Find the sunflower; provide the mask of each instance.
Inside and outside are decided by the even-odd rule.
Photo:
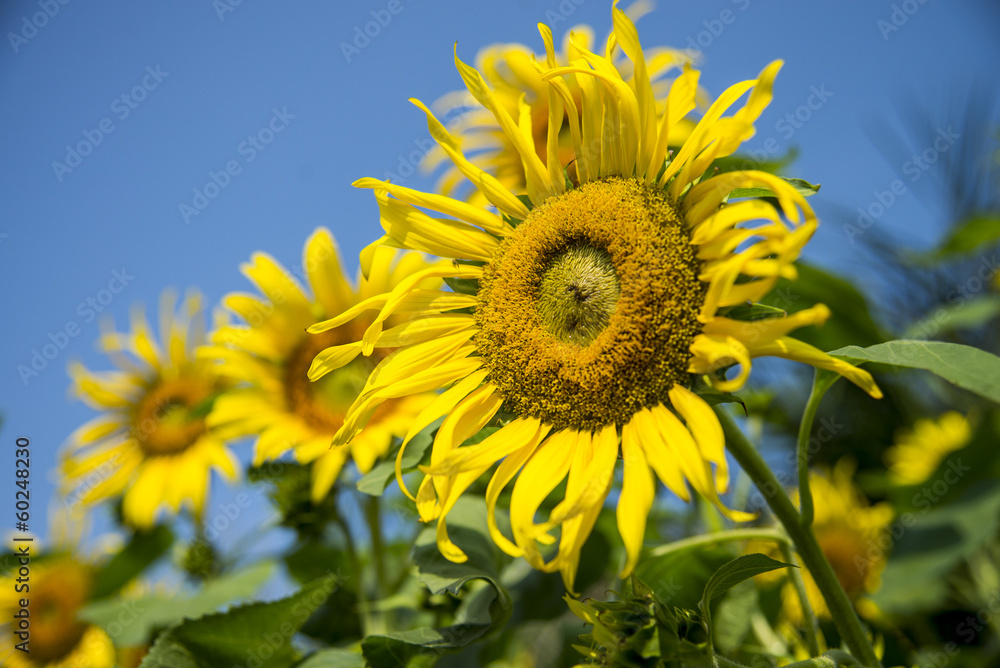
[[[422,520],[437,519],[437,546],[448,559],[461,563],[467,556],[447,537],[446,516],[464,490],[499,461],[486,492],[489,530],[498,547],[544,571],[559,571],[571,591],[582,548],[611,490],[619,452],[625,466],[616,514],[627,555],[623,575],[631,573],[638,559],[655,490],[653,474],[682,499],[691,499],[687,483],[736,521],[750,518],[720,503],[729,481],[722,428],[708,403],[690,389],[701,375],[721,391],[742,387],[754,357],[772,354],[841,373],[876,397],[881,394],[869,374],[786,335],[795,328],[824,321],[831,312],[821,305],[781,318],[745,322],[722,315],[727,309],[761,299],[780,277],[795,278],[793,263],[818,223],[803,196],[782,179],[756,170],[705,175],[715,159],[731,154],[753,131],[753,122],[768,103],[779,63],[770,64],[757,79],[732,86],[713,103],[672,160],[666,151],[676,125],[694,107],[699,73],[690,67],[673,83],[660,116],[635,26],[620,10],[613,9],[614,30],[604,55],[591,53],[571,37],[571,65],[558,66],[549,28],[539,25],[548,58],[537,69],[551,90],[546,163],[536,154],[530,126],[531,108],[523,100],[515,120],[476,70],[455,58],[463,82],[516,146],[527,177],[526,193],[513,192],[463,156],[456,139],[421,102],[433,137],[497,212],[367,177],[354,185],[374,190],[386,234],[362,254],[363,267],[379,244],[421,250],[454,260],[450,266],[420,271],[391,290],[311,329],[318,332],[342,326],[367,309],[379,311],[360,341],[342,349],[371,355],[382,344],[384,320],[403,309],[438,337],[400,347],[377,365],[333,441],[350,444],[383,401],[449,386],[418,417],[403,442],[443,415],[415,501]],[[574,147],[577,185],[569,181],[556,153],[564,119],[568,122]],[[511,537],[499,531],[494,514],[500,493],[516,477],[510,502]],[[534,522],[539,507],[565,478],[564,497],[541,523]],[[633,65],[632,83],[624,81],[611,57],[619,45]],[[422,281],[447,277],[455,292],[422,290]],[[479,444],[462,445],[487,424],[501,427]],[[740,189],[767,193],[778,200],[739,199]],[[315,361],[309,373],[314,380],[330,371],[330,363]],[[722,114],[750,90],[749,99],[730,117]],[[721,369],[735,365],[740,369],[728,380]],[[582,90],[578,104],[566,79]],[[551,559],[541,551],[559,541]],[[421,207],[450,217],[431,217]]]
[[[485,46],[476,56],[476,68],[493,88],[494,101],[516,119],[522,95],[529,104],[531,135],[537,155],[544,165],[548,156],[548,127],[552,102],[565,117],[565,108],[557,101],[551,101],[551,87],[534,66],[534,61],[546,59],[545,54],[535,54],[532,48],[515,42]],[[471,162],[494,176],[507,189],[513,192],[523,192],[526,182],[525,172],[516,144],[498,123],[493,114],[464,89],[443,95],[432,105],[432,109],[455,116],[447,128],[459,138]],[[654,91],[661,94],[656,97],[658,119],[665,110],[661,102],[670,83],[668,75],[696,61],[683,50],[663,47],[645,50],[648,76]],[[566,34],[561,49],[555,56],[556,64],[565,65],[579,57],[577,45],[589,50],[593,48],[594,32],[590,26],[578,25]],[[466,183],[460,169],[452,164],[442,175],[437,185],[438,192],[455,197],[462,189],[470,202],[480,205],[489,203],[480,190],[463,188]],[[574,145],[564,118],[562,131],[556,134],[558,165],[571,164],[574,158]],[[434,147],[426,155],[422,163],[423,170],[432,171],[449,159],[448,153],[440,147]],[[676,123],[670,136],[671,146],[679,146],[694,128],[694,122],[685,118]],[[632,77],[632,63],[617,51],[613,64],[626,80]],[[635,21],[651,9],[651,3],[636,2],[625,13]],[[579,111],[583,90],[571,80],[566,82]],[[700,107],[707,97],[699,92],[698,101]]]
[[[330,442],[377,360],[362,357],[344,364],[317,383],[309,383],[306,373],[314,358],[325,350],[361,336],[367,324],[363,319],[316,335],[307,334],[306,328],[388,290],[418,271],[430,266],[419,253],[402,254],[388,248],[377,249],[371,261],[379,267],[371,281],[361,278],[355,291],[343,272],[334,239],[326,228],[317,229],[305,243],[303,262],[305,276],[315,296],[309,297],[281,265],[264,253],[257,253],[241,269],[266,297],[233,293],[224,299],[226,306],[246,322],[244,326],[222,326],[212,335],[213,344],[200,351],[199,356],[221,362],[217,371],[241,386],[217,399],[207,422],[227,438],[258,434],[253,463],[257,465],[293,449],[300,463],[313,462],[311,496],[317,503],[326,496],[349,456],[363,474],[390,448],[393,436],[403,437],[410,422],[427,404],[431,395],[418,395],[387,402],[349,448],[330,449]],[[414,339],[401,317],[397,343]]]
[[[208,429],[204,417],[213,400],[226,388],[226,382],[215,373],[212,364],[194,358],[194,348],[205,343],[204,318],[199,294],[189,293],[175,314],[176,296],[168,290],[161,296],[159,319],[162,350],[152,334],[150,325],[141,307],[131,311],[131,333],[121,333],[106,327],[100,343],[119,371],[94,373],[75,362],[68,367],[76,395],[103,414],[80,427],[71,436],[63,467],[64,485],[71,501],[87,504],[122,494],[122,513],[126,522],[137,528],[150,528],[163,505],[176,513],[184,503],[200,516],[213,468],[231,480],[237,476],[237,463],[221,439]]]
[[[950,411],[935,419],[918,419],[911,430],[901,430],[896,436],[896,443],[885,452],[885,459],[893,483],[901,485],[917,485],[927,480],[948,454],[964,447],[970,440],[972,431],[969,421],[959,413]]]
[[[810,472],[810,488],[814,503],[814,521],[812,527],[820,547],[844,590],[860,611],[871,617],[878,611],[865,596],[876,591],[880,585],[880,577],[888,558],[888,550],[891,545],[889,526],[895,514],[889,504],[882,502],[871,505],[853,481],[857,463],[848,458],[842,458],[833,468]],[[808,570],[803,569],[802,574],[808,601],[817,617],[829,620],[830,614],[825,599]],[[783,615],[793,625],[801,625],[803,617],[797,596],[791,583],[787,583],[782,591]],[[769,552],[758,545],[747,548],[749,552]],[[793,502],[798,503],[798,492],[793,494]],[[781,558],[773,549],[774,558]]]
[[[32,561],[29,590],[14,590],[18,578],[16,571],[7,577],[0,578],[3,594],[0,598],[0,612],[4,621],[0,629],[0,664],[9,668],[74,668],[82,666],[89,668],[112,668],[115,664],[115,649],[109,636],[98,627],[77,620],[75,613],[88,602],[94,581],[95,569],[68,553],[57,552]],[[16,616],[21,611],[20,599],[28,599],[28,654],[17,648],[27,638],[18,635],[19,629]]]

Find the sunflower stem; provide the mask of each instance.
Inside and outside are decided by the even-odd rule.
[[[332,516],[332,521],[341,531],[344,536],[346,549],[357,587],[357,610],[362,622],[362,629],[365,636],[370,635],[375,632],[377,625],[373,623],[367,597],[365,593],[365,584],[363,578],[364,574],[351,532],[347,523],[335,512]]]
[[[808,528],[812,525],[814,517],[814,507],[809,478],[809,448],[813,424],[820,402],[827,391],[840,376],[820,369],[816,369],[813,385],[803,415],[798,434],[797,449],[797,468],[799,495],[801,508],[800,515],[800,522],[804,528]]]
[[[384,588],[387,583],[384,556],[384,548],[382,537],[380,502],[380,496],[369,496],[366,512],[366,516],[370,531],[372,555],[375,573],[375,590],[377,598],[381,598],[385,595]]]
[[[808,598],[800,568],[790,568],[788,573],[797,594],[806,624],[806,638],[810,655],[816,656],[819,654],[818,631],[818,622]],[[797,566],[796,560],[788,543],[783,543],[779,546],[785,562]]]
[[[793,503],[761,456],[735,423],[731,416],[719,405],[714,408],[725,433],[727,447],[763,495],[772,511],[784,527],[793,542],[800,557],[812,575],[826,602],[839,633],[851,651],[864,665],[881,667],[858,617],[810,528],[802,525],[800,516]]]

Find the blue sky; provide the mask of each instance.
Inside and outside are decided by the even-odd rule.
[[[66,362],[77,358],[92,368],[108,368],[95,346],[98,307],[123,326],[132,302],[155,306],[162,288],[198,287],[213,304],[228,291],[250,289],[237,267],[255,251],[266,250],[288,266],[300,264],[303,240],[320,224],[333,230],[353,271],[358,251],[380,232],[371,192],[354,190],[349,183],[362,176],[384,177],[427,143],[426,123],[407,97],[429,102],[461,85],[450,58],[455,40],[462,58],[472,62],[478,49],[493,42],[523,42],[541,50],[536,22],[549,22],[558,39],[574,23],[589,23],[603,36],[610,25],[610,3],[599,0],[517,0],[513,2],[435,3],[425,0],[271,3],[229,0],[157,3],[37,0],[5,3],[0,13],[0,80],[5,102],[0,108],[0,268],[3,323],[0,357],[1,470],[12,472],[15,437],[31,438],[35,528],[39,533],[57,451],[71,431],[94,414],[67,396]],[[931,173],[882,156],[871,135],[898,125],[899,106],[915,100],[928,107],[930,137],[938,130],[963,140],[959,97],[981,82],[994,84],[1000,55],[996,12],[987,2],[855,1],[804,3],[721,0],[694,2],[663,1],[638,23],[643,44],[696,48],[702,52],[702,83],[712,95],[756,74],[776,57],[786,61],[750,148],[781,153],[794,146],[801,152],[790,173],[824,185],[814,204],[824,224],[804,256],[847,272],[860,282],[874,271],[861,263],[837,213],[868,207],[899,178],[908,186],[876,224],[901,232],[916,246],[930,241],[935,209],[914,191],[930,181]],[[53,339],[66,345],[37,374],[23,378],[17,370]],[[264,513],[262,503],[244,517],[228,542],[253,529]],[[236,495],[216,485],[208,514]],[[430,188],[434,179],[417,174],[404,178],[407,186]],[[214,176],[219,186],[211,199],[195,200]],[[85,156],[66,155],[83,141]],[[373,38],[357,38],[367,27]]]

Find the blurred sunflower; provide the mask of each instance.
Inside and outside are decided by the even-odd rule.
[[[896,434],[896,443],[885,452],[885,460],[890,472],[890,477],[893,483],[899,485],[916,485],[926,481],[938,467],[948,454],[964,447],[971,439],[972,430],[969,421],[959,413],[951,410],[935,419],[917,419],[911,430],[902,430]]]
[[[109,636],[100,628],[77,620],[77,611],[89,603],[97,570],[94,559],[79,552],[78,548],[87,523],[79,508],[62,506],[49,513],[52,546],[43,548],[37,537],[32,541],[30,571],[27,581],[18,572],[16,559],[10,574],[0,577],[0,612],[3,622],[0,626],[0,665],[10,668],[78,668],[112,668],[115,664],[115,649]],[[20,627],[21,598],[28,601],[28,654],[16,647],[26,639],[16,634],[25,630]],[[98,549],[102,553],[112,546],[104,539]],[[8,540],[7,545],[17,545]]]
[[[386,235],[363,252],[363,267],[379,244],[425,251],[455,260],[452,265],[418,272],[391,291],[310,329],[318,333],[344,325],[365,309],[380,311],[359,342],[342,347],[342,362],[380,347],[384,321],[400,308],[417,316],[416,322],[441,332],[435,339],[401,347],[377,365],[333,442],[351,443],[384,400],[450,386],[416,420],[403,443],[435,419],[444,415],[416,501],[421,520],[437,519],[437,546],[448,559],[462,562],[467,556],[448,538],[445,517],[466,488],[502,459],[487,489],[489,531],[499,547],[545,571],[559,571],[571,590],[581,550],[612,486],[620,445],[625,474],[616,516],[627,554],[626,575],[637,563],[655,490],[653,473],[683,500],[691,499],[685,480],[734,520],[751,516],[726,509],[717,496],[729,485],[722,429],[709,404],[689,389],[698,374],[725,392],[740,388],[748,377],[753,356],[782,356],[841,373],[876,397],[881,395],[869,374],[786,335],[796,327],[824,322],[830,311],[821,305],[781,318],[745,322],[724,317],[725,309],[762,298],[781,276],[795,278],[793,263],[818,224],[804,197],[784,180],[758,170],[705,175],[716,158],[729,155],[754,132],[753,123],[771,99],[771,86],[781,62],[768,66],[757,79],[731,86],[706,112],[677,155],[667,163],[667,148],[677,123],[694,107],[699,73],[688,66],[672,86],[660,116],[634,23],[614,8],[614,31],[603,56],[591,53],[571,37],[572,65],[558,66],[549,28],[540,24],[548,59],[537,68],[551,89],[546,163],[537,156],[530,129],[531,107],[522,100],[516,119],[501,105],[478,72],[455,57],[463,81],[516,147],[528,179],[524,199],[465,158],[457,141],[422,103],[433,138],[500,214],[460,201],[365,178],[354,185],[374,189]],[[579,186],[568,187],[556,141],[565,119],[569,123]],[[501,491],[516,476],[510,506],[513,541],[498,530],[493,513]],[[565,497],[541,524],[533,521],[540,506],[565,478]],[[742,188],[763,188],[777,199],[778,207],[762,199],[728,202]],[[631,84],[623,79],[611,56],[619,45],[634,65]],[[422,281],[446,276],[460,293],[419,290]],[[458,447],[490,422],[503,426],[477,445]],[[332,370],[328,359],[314,361],[309,377],[316,380]],[[722,114],[746,92],[752,91],[742,109],[725,118]],[[547,562],[538,547],[559,541],[557,554]],[[564,77],[583,91],[579,106]],[[742,368],[728,380],[721,370],[735,364]],[[433,218],[415,207],[437,211],[453,218]],[[473,313],[444,313],[465,306]]]
[[[95,573],[93,567],[78,560],[71,555],[63,553],[47,555],[43,559],[33,560],[30,578],[30,594],[15,591],[16,572],[8,577],[0,578],[3,594],[0,598],[0,610],[4,623],[0,630],[0,664],[8,668],[68,668],[82,666],[89,668],[111,668],[115,665],[116,653],[111,640],[101,628],[76,620],[76,612],[88,602]],[[30,653],[25,653],[14,647],[25,639],[18,637],[15,615],[20,609],[20,598],[27,598],[30,623]]]
[[[227,385],[215,372],[212,363],[195,359],[194,348],[205,343],[205,328],[200,295],[190,292],[175,315],[176,296],[168,290],[161,296],[159,317],[161,349],[141,306],[131,310],[131,333],[120,333],[108,327],[101,337],[101,346],[120,370],[95,373],[74,362],[69,369],[74,392],[88,404],[104,413],[72,433],[63,466],[63,484],[70,498],[86,504],[122,494],[122,513],[126,522],[139,529],[153,525],[159,509],[164,505],[176,513],[184,503],[200,516],[214,468],[231,480],[237,476],[237,462],[220,438],[209,431],[204,418],[214,400]]]
[[[531,136],[537,157],[545,165],[548,157],[548,126],[553,112],[562,115],[562,129],[554,138],[559,166],[572,164],[575,149],[565,117],[566,108],[555,98],[556,94],[534,65],[534,61],[545,61],[546,54],[535,54],[531,47],[516,43],[487,45],[476,56],[476,68],[492,87],[495,102],[513,118],[518,118],[522,96],[529,104]],[[517,146],[488,109],[466,90],[457,90],[443,96],[431,106],[438,114],[454,115],[454,119],[447,124],[449,131],[457,137],[471,162],[496,178],[510,192],[523,192],[526,184],[525,172]],[[657,119],[667,110],[663,101],[671,81],[667,76],[694,61],[684,50],[663,47],[644,50],[647,76],[653,89]],[[588,25],[577,25],[567,32],[560,51],[555,54],[555,62],[562,67],[579,58],[578,46],[588,50],[593,50],[594,30]],[[442,175],[436,187],[443,194],[456,197],[467,183],[458,167],[451,164]],[[670,137],[670,147],[680,146],[694,127],[694,122],[686,118],[677,120]],[[421,166],[431,172],[448,161],[449,153],[440,147],[434,147],[426,155]],[[625,81],[632,80],[632,63],[619,51],[613,54],[613,64]],[[651,10],[653,3],[640,1],[632,4],[625,13],[634,21]],[[571,78],[566,83],[577,110],[581,109],[583,90]],[[480,205],[489,203],[483,193],[476,189],[463,189],[469,202]],[[698,101],[700,106],[708,98],[699,92]]]
[[[873,603],[863,597],[876,591],[880,585],[880,577],[888,559],[889,527],[895,514],[890,505],[883,502],[871,505],[852,480],[857,466],[850,458],[841,458],[832,469],[810,472],[810,488],[814,501],[814,521],[812,527],[820,547],[844,590],[861,613],[870,618],[878,612]],[[829,619],[830,613],[823,596],[808,570],[803,569],[802,574],[809,603],[817,617]],[[783,614],[788,621],[797,626],[801,625],[804,617],[792,584],[787,582],[783,591]],[[793,502],[799,504],[798,492],[793,494]]]
[[[432,397],[428,393],[386,402],[372,420],[369,428],[346,448],[330,448],[331,438],[343,423],[344,414],[363,386],[375,362],[362,357],[345,363],[318,383],[310,383],[306,373],[314,358],[327,349],[359,338],[369,322],[362,319],[317,335],[309,335],[305,328],[393,288],[413,274],[430,266],[419,253],[402,254],[390,248],[378,248],[371,259],[377,269],[370,281],[361,277],[356,291],[343,273],[335,242],[329,231],[320,227],[310,237],[304,246],[303,265],[313,296],[308,295],[277,261],[259,252],[241,269],[266,297],[231,293],[223,302],[246,322],[245,326],[222,326],[212,335],[213,344],[198,352],[201,357],[220,361],[218,372],[241,386],[217,399],[207,422],[227,439],[258,434],[254,457],[255,466],[293,450],[299,462],[313,462],[311,496],[316,503],[326,496],[349,456],[362,473],[369,471],[377,459],[388,451],[393,436],[403,437],[409,424]],[[398,328],[385,333],[397,346],[434,335],[414,331],[400,315]]]

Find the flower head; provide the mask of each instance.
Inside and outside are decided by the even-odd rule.
[[[948,454],[964,447],[970,440],[972,431],[969,421],[959,413],[951,410],[935,419],[918,419],[910,430],[901,430],[896,436],[896,443],[885,452],[885,459],[890,471],[890,476],[894,483],[902,485],[917,485],[927,480]]]
[[[888,559],[887,544],[888,530],[895,513],[889,504],[883,502],[871,505],[853,482],[856,463],[844,457],[833,468],[810,473],[810,488],[814,501],[814,521],[812,527],[824,556],[831,565],[838,580],[851,600],[864,612],[875,609],[863,597],[876,591],[880,585],[880,577]],[[823,596],[808,570],[803,570],[802,574],[809,603],[818,617],[829,619],[830,613]],[[783,593],[785,616],[795,624],[801,623],[802,615],[794,590],[789,583]],[[799,502],[796,493],[792,500]]]
[[[483,47],[476,56],[476,68],[492,87],[494,100],[514,119],[519,116],[522,97],[528,104],[530,115],[530,135],[538,157],[544,165],[548,159],[549,141],[554,141],[559,166],[570,165],[574,162],[574,144],[565,118],[566,108],[554,97],[550,85],[535,65],[553,55],[539,54],[526,44],[502,43]],[[500,125],[494,115],[466,90],[457,90],[444,95],[432,105],[433,110],[451,115],[448,128],[461,144],[471,162],[492,175],[510,192],[523,192],[526,184],[525,170],[516,144]],[[662,47],[644,50],[647,72],[655,97],[658,119],[667,110],[663,102],[672,79],[668,78],[695,60],[683,50]],[[555,64],[568,66],[580,49],[593,50],[595,42],[594,30],[588,25],[576,25],[568,31],[560,48],[554,55]],[[473,203],[484,206],[488,201],[480,190],[465,188],[468,184],[459,168],[452,164],[443,173],[437,185],[439,192],[451,196],[464,195]],[[678,120],[672,129],[670,146],[679,146],[694,128],[694,122],[687,117]],[[425,170],[433,170],[449,159],[448,152],[439,146],[428,151],[422,165]],[[620,50],[612,53],[612,63],[626,82],[632,79],[633,65]],[[624,10],[633,22],[651,9],[651,3],[639,1]],[[565,82],[578,111],[581,107],[583,91],[574,79]],[[562,123],[561,130],[550,139],[548,129],[550,121]],[[698,92],[699,107],[704,103],[706,96]]]
[[[780,277],[795,278],[794,261],[816,227],[816,218],[803,196],[784,180],[761,171],[707,173],[715,159],[729,155],[754,132],[753,123],[768,103],[780,61],[768,66],[758,78],[732,86],[712,104],[675,155],[667,154],[679,124],[694,107],[699,73],[688,65],[661,104],[656,98],[648,64],[631,19],[613,9],[614,30],[603,54],[593,53],[571,37],[567,65],[558,64],[549,27],[540,26],[547,59],[534,65],[548,88],[546,160],[539,158],[532,136],[532,108],[523,98],[512,115],[477,71],[456,58],[458,70],[470,92],[490,113],[517,151],[526,178],[524,192],[513,191],[465,157],[457,140],[420,101],[433,137],[496,212],[469,203],[366,178],[354,185],[374,189],[386,235],[364,252],[363,264],[379,244],[421,250],[455,261],[420,273],[362,307],[379,311],[356,346],[367,356],[381,345],[384,321],[399,310],[414,315],[414,326],[438,332],[438,337],[403,346],[379,362],[335,437],[335,443],[352,443],[382,402],[412,393],[449,388],[421,413],[403,442],[443,415],[415,501],[422,520],[437,519],[438,546],[447,559],[463,561],[466,555],[448,538],[446,516],[465,489],[499,462],[487,489],[489,529],[498,547],[544,571],[559,571],[571,589],[582,548],[611,490],[618,458],[624,459],[624,480],[617,506],[618,526],[627,551],[626,575],[638,561],[657,477],[682,499],[690,499],[689,485],[735,520],[751,517],[725,507],[719,498],[729,481],[722,428],[711,407],[691,389],[698,375],[726,392],[743,386],[755,356],[777,355],[840,372],[875,396],[881,396],[869,374],[787,336],[792,329],[825,321],[830,311],[822,305],[782,318],[746,322],[726,317],[728,308],[761,299]],[[502,490],[516,477],[510,503],[511,537],[499,531],[493,514]],[[574,159],[573,179],[561,161],[558,138],[568,124]],[[540,506],[565,479],[564,498],[542,522],[534,521]],[[632,78],[626,82],[612,57],[619,46],[632,64]],[[353,310],[312,328],[316,332],[341,326],[358,315]],[[447,277],[455,292],[425,290],[420,281]],[[462,444],[489,423],[502,426],[481,443]],[[778,202],[746,198],[747,188],[768,193]],[[749,91],[745,104],[729,117],[723,114]],[[317,361],[309,377],[320,378],[328,369]],[[740,369],[728,380],[721,369],[735,365]],[[542,551],[559,541],[551,559]],[[450,217],[431,217],[422,208]]]
[[[360,338],[367,324],[363,317],[339,328],[312,335],[305,329],[385,291],[429,265],[418,253],[401,254],[389,248],[377,248],[372,259],[378,268],[371,281],[361,278],[356,289],[345,276],[333,236],[321,227],[307,240],[302,257],[305,277],[312,290],[312,297],[273,258],[259,252],[241,269],[265,296],[236,293],[226,296],[225,305],[246,323],[221,327],[212,336],[213,345],[203,348],[199,356],[220,361],[218,372],[239,386],[217,399],[207,422],[227,438],[258,434],[253,462],[258,465],[292,450],[300,462],[314,462],[311,496],[317,502],[328,494],[349,456],[364,474],[388,451],[393,436],[402,436],[411,420],[429,401],[430,395],[416,395],[384,403],[366,431],[347,448],[330,448],[331,439],[378,359],[359,357],[343,363],[317,383],[310,383],[306,372],[316,357],[338,359],[338,347]]]
[[[4,621],[0,629],[0,663],[9,668],[68,668],[78,666],[93,668],[112,668],[115,664],[115,649],[109,636],[98,627],[79,621],[76,614],[88,601],[94,581],[95,569],[69,554],[55,553],[33,561],[30,577],[30,596],[16,592],[16,573],[0,579],[4,594],[0,599],[0,611]],[[18,636],[18,615],[22,598],[29,601],[27,609],[29,623],[23,630],[25,635]],[[17,645],[29,639],[30,654],[19,650]]]
[[[160,343],[155,338],[142,308],[134,308],[131,314],[131,333],[121,333],[107,327],[100,344],[120,370],[108,372],[91,372],[76,362],[69,367],[75,393],[90,405],[103,413],[72,433],[63,467],[64,483],[71,499],[87,504],[119,495],[123,497],[122,509],[125,520],[138,529],[152,526],[162,505],[175,512],[185,503],[198,515],[202,510],[213,468],[229,478],[237,477],[237,463],[220,438],[209,430],[204,418],[212,402],[227,385],[215,372],[211,363],[194,358],[194,348],[206,342],[200,295],[190,293],[175,314],[176,298],[169,290],[160,298]]]

